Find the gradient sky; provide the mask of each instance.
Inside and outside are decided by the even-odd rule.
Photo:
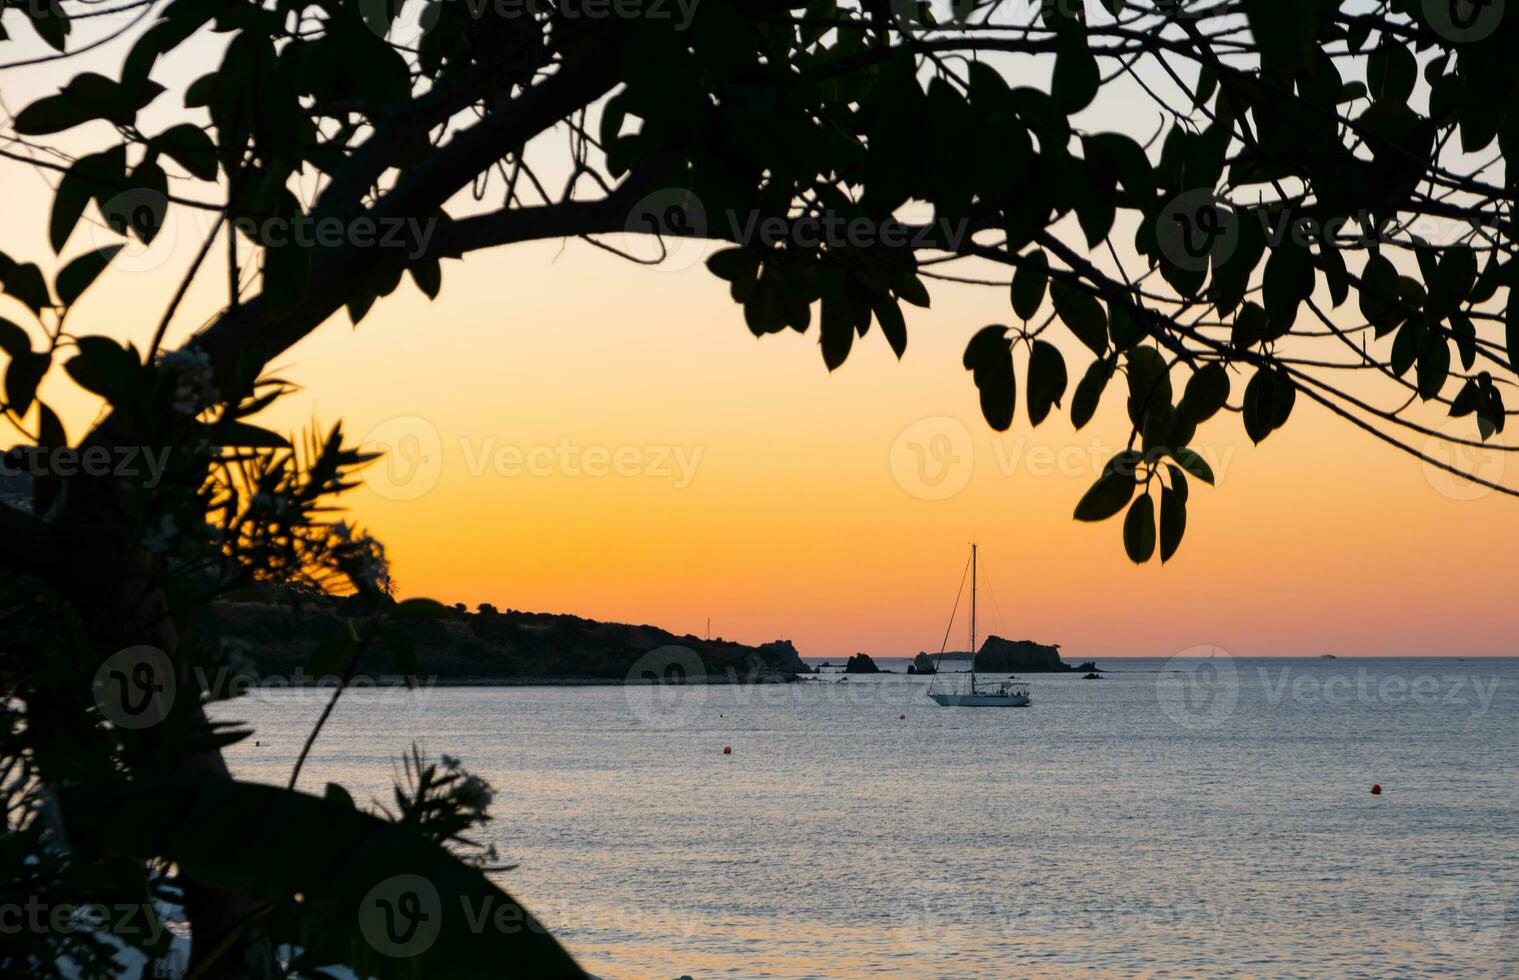
[[[342,419],[350,435],[395,452],[347,502],[355,519],[385,541],[404,594],[663,626],[746,641],[790,638],[806,656],[901,655],[938,647],[971,540],[983,546],[982,631],[1061,644],[1067,659],[1170,655],[1201,646],[1248,655],[1513,655],[1506,601],[1519,561],[1506,539],[1519,503],[1450,478],[1373,441],[1301,399],[1290,425],[1252,448],[1236,414],[1220,415],[1196,439],[1220,478],[1215,489],[1193,484],[1187,538],[1173,562],[1135,567],[1124,556],[1117,522],[1081,526],[1069,517],[1077,499],[1128,434],[1119,398],[1078,434],[1063,412],[1031,431],[1021,403],[1013,431],[999,437],[980,420],[975,390],[959,359],[976,328],[1013,319],[1004,290],[935,285],[933,310],[909,312],[910,348],[900,363],[875,330],[830,377],[812,334],[752,338],[723,284],[701,268],[702,246],[686,245],[661,269],[642,268],[575,240],[511,247],[444,264],[444,293],[431,303],[407,282],[354,330],[341,315],[280,360],[275,372],[304,386],[266,418],[277,429]],[[208,224],[204,215],[178,211],[151,250],[134,245],[78,306],[72,329],[146,341]],[[53,175],[8,162],[1,169],[9,203],[0,249],[54,268],[43,235]],[[225,300],[220,275],[194,285],[170,337],[181,339]],[[97,409],[58,372],[45,389],[77,437]],[[4,92],[9,112],[52,89],[40,75]],[[116,239],[80,226],[64,255]],[[1061,337],[1074,383],[1091,358]],[[1476,460],[1488,477],[1502,476],[1501,455]],[[0,297],[0,315],[22,323],[19,307]]]

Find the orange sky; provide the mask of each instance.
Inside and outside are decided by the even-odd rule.
[[[1505,539],[1519,503],[1458,484],[1366,438],[1301,399],[1291,424],[1255,449],[1235,415],[1205,425],[1197,440],[1221,478],[1215,490],[1194,484],[1187,539],[1171,564],[1133,567],[1123,555],[1117,523],[1078,525],[1069,518],[1076,500],[1128,434],[1117,398],[1080,434],[1062,412],[1031,431],[1022,404],[1012,432],[999,437],[984,426],[960,353],[977,327],[1012,319],[1005,292],[936,285],[933,311],[911,311],[909,352],[899,364],[876,330],[832,377],[823,366],[814,333],[756,339],[698,254],[678,254],[673,270],[640,268],[579,242],[511,247],[444,264],[444,294],[431,304],[407,282],[354,331],[341,316],[291,352],[276,372],[305,386],[268,417],[279,429],[342,418],[351,435],[392,447],[405,458],[348,499],[356,518],[384,540],[405,594],[660,625],[743,640],[793,639],[805,656],[900,655],[938,646],[971,539],[983,545],[983,631],[1062,644],[1068,659],[1166,655],[1204,644],[1238,655],[1515,654],[1511,624],[1499,620],[1519,563]],[[146,341],[204,228],[204,217],[183,212],[146,254],[125,254],[79,306],[73,329]],[[49,259],[43,235],[50,178],[10,163],[3,167],[9,218],[0,247],[19,258]],[[224,300],[220,276],[194,286],[173,335],[180,339]],[[77,436],[95,409],[59,375],[45,389]],[[915,456],[948,444],[957,459],[922,481]],[[1091,357],[1062,339],[1074,384]],[[12,112],[38,94],[15,88],[4,97]],[[91,248],[89,229],[80,227],[66,254]],[[0,314],[21,322],[8,298]],[[1501,456],[1483,470],[1500,476]]]

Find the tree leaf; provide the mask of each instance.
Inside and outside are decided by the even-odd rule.
[[[1244,422],[1247,433],[1254,443],[1258,444],[1264,440],[1274,428],[1275,413],[1272,403],[1275,392],[1275,381],[1269,368],[1260,367],[1248,383],[1244,394],[1243,412]]]
[[[25,330],[7,319],[0,318],[0,350],[13,358],[31,352],[31,345],[29,336]]]
[[[51,365],[51,356],[46,353],[29,352],[12,358],[6,369],[5,378],[6,399],[9,407],[19,415],[26,413],[33,401],[39,384]]]
[[[825,291],[821,301],[821,344],[825,365],[829,371],[835,370],[845,362],[851,349],[855,334],[853,313],[843,289]]]
[[[1295,403],[1297,386],[1286,370],[1277,370],[1272,372],[1272,379],[1274,387],[1272,402],[1272,424],[1273,430],[1281,428],[1285,425],[1289,418]]]
[[[1078,430],[1085,426],[1093,417],[1113,371],[1113,364],[1106,359],[1099,359],[1090,365],[1076,389],[1073,399],[1070,415],[1074,427]]]
[[[973,371],[973,380],[979,390],[982,412],[988,423],[996,431],[1006,431],[1012,424],[1016,406],[1016,378],[1010,346],[1006,338],[1007,326],[993,325],[981,329],[968,344],[963,359],[964,368]]]
[[[1226,404],[1230,389],[1230,383],[1227,371],[1221,364],[1211,363],[1201,368],[1189,379],[1182,399],[1177,410],[1185,418],[1195,424],[1199,424],[1211,418]]]
[[[871,300],[871,308],[896,357],[900,359],[905,353],[907,345],[907,330],[904,318],[896,300],[887,294],[881,293],[872,295]]]
[[[441,290],[441,265],[437,259],[423,259],[412,263],[408,269],[410,275],[419,290],[431,300],[435,299]]]
[[[1089,489],[1077,504],[1074,514],[1075,520],[1087,522],[1103,521],[1117,514],[1127,505],[1133,496],[1136,484],[1132,471],[1118,469],[1105,472]]]
[[[1209,464],[1196,452],[1189,448],[1174,449],[1170,454],[1186,472],[1210,485],[1215,484],[1215,476]]]
[[[87,205],[94,195],[93,183],[80,173],[90,158],[84,157],[76,161],[61,179],[54,193],[49,224],[49,241],[55,253],[61,252]]]
[[[117,404],[128,400],[137,387],[141,364],[133,353],[113,339],[96,336],[87,336],[77,339],[78,355],[64,364],[65,371],[83,388],[100,395]]]
[[[1084,26],[1072,20],[1066,20],[1058,33],[1055,63],[1050,91],[1064,113],[1073,114],[1090,105],[1097,93],[1100,82],[1100,69],[1088,43]]]
[[[1161,496],[1159,541],[1161,562],[1167,562],[1175,554],[1185,533],[1186,521],[1186,499],[1184,490],[1178,492],[1169,487],[1163,487]],[[1183,482],[1178,486],[1185,487]]]
[[[1416,372],[1418,393],[1425,402],[1436,398],[1444,386],[1449,373],[1451,361],[1449,343],[1445,335],[1436,329],[1428,329],[1421,339]]]
[[[1011,291],[1012,306],[1016,314],[1025,322],[1031,320],[1037,313],[1045,297],[1048,281],[1049,260],[1043,250],[1036,249],[1021,258],[1012,280]]]
[[[40,0],[40,2],[26,4],[22,9],[39,37],[52,48],[59,52],[66,52],[66,38],[71,31],[71,20],[58,3],[53,0]]]
[[[40,269],[34,263],[20,263],[12,265],[0,272],[0,284],[6,293],[11,295],[28,307],[35,314],[40,314],[41,310],[52,305],[51,297]]]
[[[123,246],[117,244],[103,247],[84,254],[71,261],[57,274],[54,287],[60,303],[66,307],[72,305],[79,297],[97,278]]]
[[[1063,357],[1054,346],[1042,340],[1034,340],[1028,368],[1028,386],[1027,397],[1031,424],[1036,427],[1047,417],[1053,405],[1059,405],[1068,385],[1068,375]]]
[[[1133,501],[1125,518],[1123,529],[1123,536],[1125,549],[1131,561],[1140,564],[1147,562],[1153,556],[1156,545],[1156,526],[1153,500],[1146,492]]]
[[[1056,282],[1051,284],[1051,296],[1057,317],[1087,346],[1100,356],[1108,350],[1108,322],[1106,313],[1097,299],[1086,292]]]
[[[1407,313],[1398,292],[1398,273],[1390,261],[1381,255],[1374,255],[1368,258],[1363,270],[1359,299],[1361,313],[1376,328],[1378,337],[1400,323]]]
[[[760,264],[761,254],[758,250],[739,247],[732,247],[716,251],[706,259],[706,266],[713,275],[728,282],[751,281],[758,275]]]

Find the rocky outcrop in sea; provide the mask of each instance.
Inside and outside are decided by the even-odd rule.
[[[976,672],[993,673],[1035,673],[1070,672],[1077,669],[1060,660],[1058,645],[1042,644],[1025,640],[1012,641],[992,635],[987,637],[975,656],[972,667]],[[1091,669],[1091,665],[1083,665],[1083,669]]]
[[[881,673],[880,669],[868,654],[861,652],[850,657],[845,665],[844,674],[866,674]]]

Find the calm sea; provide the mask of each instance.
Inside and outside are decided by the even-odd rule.
[[[386,799],[401,754],[415,739],[426,751],[458,755],[498,791],[488,836],[518,868],[499,881],[545,920],[590,971],[604,978],[1190,976],[1298,977],[1519,976],[1519,660],[1221,660],[1110,660],[1104,681],[1033,674],[1034,705],[1021,709],[938,708],[922,696],[928,678],[888,675],[777,686],[373,689],[346,693],[302,774],[302,788],[319,793],[325,780],[342,779],[360,798]],[[230,750],[240,777],[282,783],[326,693],[264,690],[215,712],[256,723],[258,737]]]

